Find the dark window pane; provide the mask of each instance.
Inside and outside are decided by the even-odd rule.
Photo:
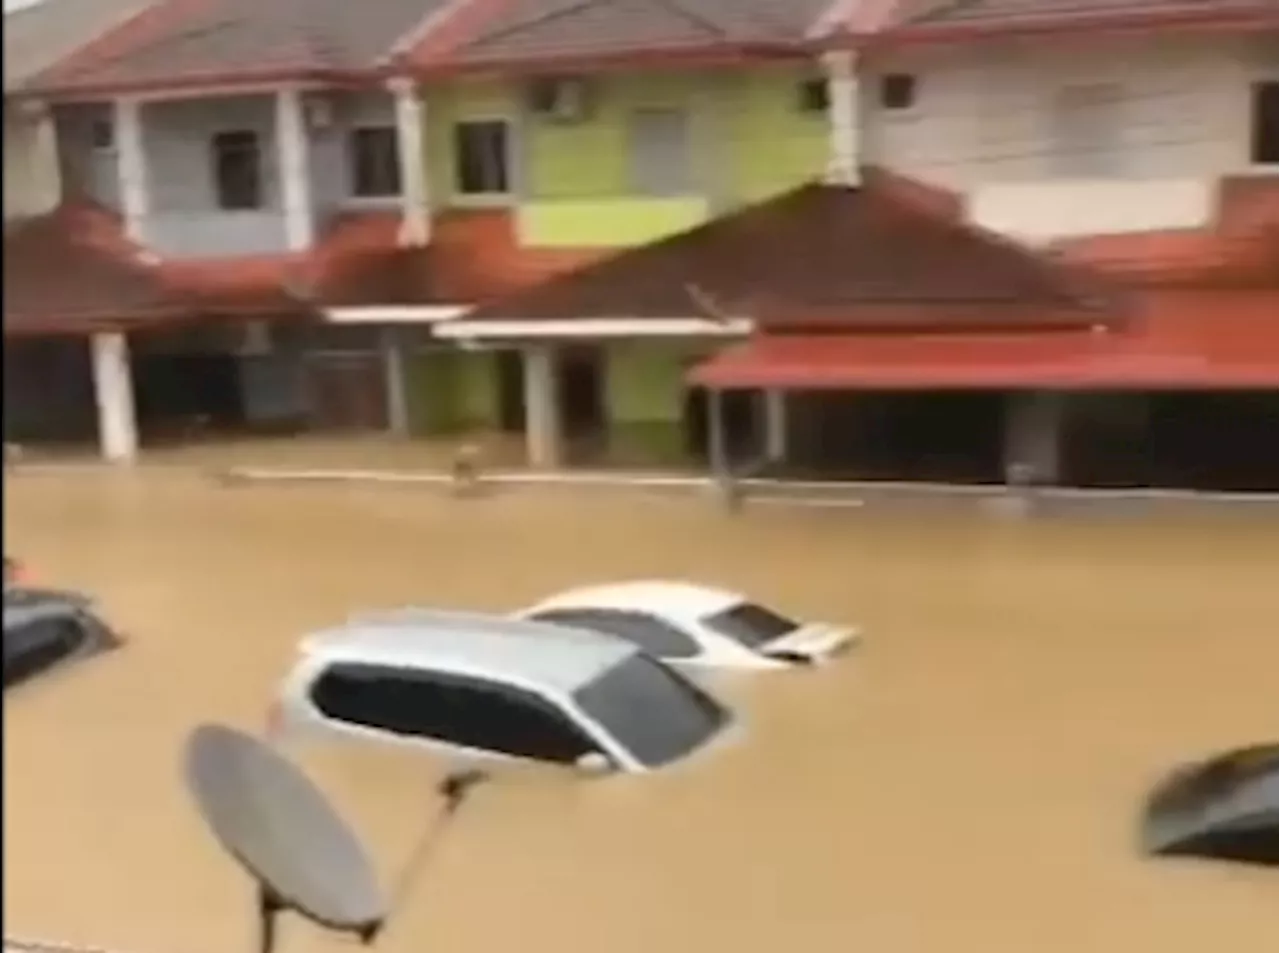
[[[1279,161],[1277,153],[1277,112],[1278,106],[1276,81],[1254,83],[1252,91],[1251,148],[1251,161],[1256,164],[1275,164]]]
[[[455,177],[459,193],[466,195],[503,194],[511,191],[508,162],[509,134],[508,123],[500,120],[460,122],[454,126]]]
[[[377,666],[350,664],[331,667],[315,684],[311,696],[319,710],[330,718],[397,734],[419,736],[464,747],[568,764],[597,749],[592,741],[553,705],[536,696],[505,685],[434,673],[421,673]]]
[[[77,651],[85,642],[86,632],[74,617],[49,617],[32,620],[20,626],[6,627],[3,637],[3,680],[6,687],[15,684],[40,673]]]
[[[349,139],[349,165],[351,173],[351,194],[358,197],[379,197],[398,196],[401,191],[400,166],[396,131],[394,127],[357,128],[351,132]]]
[[[608,731],[643,765],[655,767],[671,762],[691,753],[713,738],[729,720],[729,713],[712,698],[689,681],[649,656],[637,653],[607,671],[574,693],[574,698],[585,712]]]
[[[762,606],[750,603],[741,603],[726,610],[708,617],[703,620],[708,627],[747,646],[759,646],[790,634],[799,628],[799,624]]]
[[[616,611],[550,610],[534,616],[538,621],[601,632],[624,639],[657,656],[669,658],[691,657],[700,653],[697,643],[686,634],[658,619],[647,614]]]
[[[253,210],[263,207],[261,156],[259,138],[255,131],[229,131],[216,134],[212,141],[214,184],[218,207],[224,210]]]
[[[882,77],[880,85],[880,97],[882,106],[887,109],[908,109],[914,105],[916,98],[916,80],[914,76],[909,74],[888,74]]]
[[[799,107],[802,112],[823,112],[829,108],[829,91],[827,82],[823,79],[811,79],[802,82],[799,87]]]

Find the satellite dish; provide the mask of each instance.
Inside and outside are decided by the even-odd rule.
[[[355,934],[366,943],[374,940],[388,914],[388,903],[361,842],[312,781],[296,766],[262,742],[233,728],[202,724],[191,733],[185,747],[185,775],[204,820],[222,847],[252,876],[259,886],[260,950],[270,953],[274,946],[276,914],[290,909],[327,929]]]
[[[1209,759],[1180,767],[1157,786],[1144,809],[1141,837],[1146,851],[1156,855],[1208,858],[1273,867],[1277,866],[1277,811],[1280,788],[1280,758],[1276,744],[1259,744],[1222,753]]]

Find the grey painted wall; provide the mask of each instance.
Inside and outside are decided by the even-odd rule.
[[[141,110],[144,146],[147,156],[150,211],[145,228],[147,243],[161,254],[182,258],[281,252],[287,248],[278,166],[274,98],[271,94],[146,103]],[[394,126],[394,109],[391,94],[381,90],[313,94],[313,101],[328,107],[309,111],[311,116],[325,119],[308,123],[311,198],[319,230],[335,215],[349,209],[396,208],[396,199],[362,199],[352,198],[348,134],[360,126]],[[101,124],[111,125],[111,106],[95,104],[60,107],[56,115],[65,181],[111,208],[119,208],[116,150],[94,145],[102,140]],[[257,210],[223,210],[217,206],[211,140],[218,132],[250,130],[258,134],[261,151],[264,207]]]

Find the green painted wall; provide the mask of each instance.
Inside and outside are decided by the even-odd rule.
[[[682,342],[643,342],[611,344],[607,350],[606,393],[611,443],[621,456],[641,459],[652,464],[678,462],[684,455],[683,419],[685,390],[684,377],[689,367],[708,351],[708,347]]]
[[[442,348],[416,352],[406,363],[406,385],[411,431],[417,435],[434,435],[462,433],[471,430],[496,429],[499,419],[496,356],[490,352],[471,352]]]
[[[800,109],[800,84],[813,74],[804,67],[770,65],[734,72],[601,76],[594,79],[591,116],[582,122],[560,123],[525,114],[523,87],[514,82],[462,83],[432,89],[427,96],[429,176],[434,203],[445,206],[473,200],[458,197],[454,182],[451,127],[458,120],[507,117],[515,123],[513,149],[516,168],[517,228],[523,244],[530,247],[619,247],[646,242],[693,227],[718,210],[761,199],[820,175],[826,166],[828,143],[826,116]],[[634,194],[629,181],[627,117],[640,108],[680,108],[689,113],[694,185],[689,195],[650,197]]]

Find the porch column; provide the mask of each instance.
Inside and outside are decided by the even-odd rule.
[[[409,420],[404,361],[405,356],[399,328],[384,328],[381,338],[381,354],[382,358],[388,428],[391,433],[398,436],[407,436],[409,432]]]
[[[124,333],[119,331],[94,332],[90,341],[95,398],[97,407],[100,450],[103,458],[114,463],[131,463],[136,459],[139,443],[132,382],[128,342]]]
[[[860,179],[859,130],[860,97],[855,54],[848,52],[833,52],[823,56],[828,92],[828,114],[830,149],[827,176],[828,184],[856,187]]]
[[[275,124],[279,178],[287,246],[290,251],[304,251],[313,245],[315,234],[315,218],[310,185],[310,170],[308,137],[301,93],[296,89],[282,89],[276,95]]]
[[[764,415],[764,429],[765,457],[768,462],[781,462],[786,458],[788,438],[786,392],[780,389],[771,389],[763,391]]]
[[[425,131],[425,104],[415,83],[407,79],[391,80],[390,86],[394,99],[397,134],[398,156],[402,194],[402,221],[400,233],[400,243],[405,246],[424,246],[429,243],[431,230],[430,195],[426,166]]]
[[[145,244],[145,224],[149,209],[148,172],[140,102],[133,98],[121,98],[114,101],[114,131],[117,149],[117,172],[119,199],[126,235],[136,243]]]
[[[559,409],[555,350],[546,346],[528,346],[524,351],[524,395],[527,454],[530,466],[552,470],[562,463],[562,429]]]
[[[709,388],[706,392],[708,465],[713,479],[719,482],[727,480],[731,477],[725,426],[723,399],[723,392],[717,388]]]
[[[1064,395],[1053,392],[1026,392],[1010,396],[1005,425],[1004,463],[1007,482],[1021,482],[1027,480],[1036,485],[1054,485],[1060,479],[1060,456],[1064,403]]]

